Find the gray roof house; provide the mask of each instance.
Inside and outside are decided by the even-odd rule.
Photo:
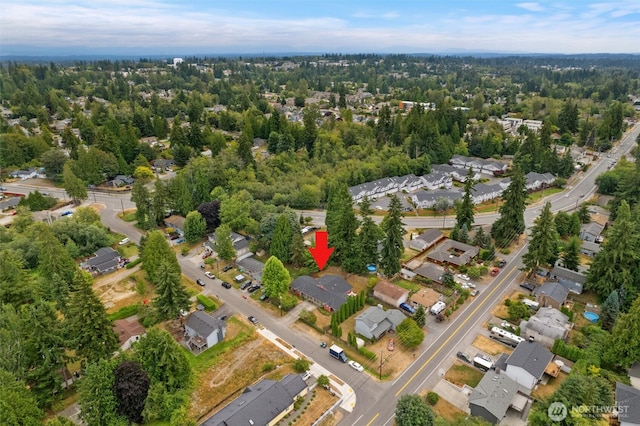
[[[581,226],[580,233],[580,238],[585,241],[593,242],[597,242],[597,241],[605,227],[599,223],[593,222],[589,223]]]
[[[235,232],[231,232],[231,238],[234,249],[236,253],[236,257],[239,258],[250,253],[250,242],[249,238]],[[215,251],[216,237],[215,232],[208,234],[209,243],[206,243],[211,249],[214,253]]]
[[[442,269],[435,265],[430,263],[425,263],[414,271],[418,275],[439,284],[442,282],[442,275],[445,273]]]
[[[120,258],[119,253],[110,247],[103,247],[96,251],[93,257],[83,262],[81,266],[86,269],[96,272],[100,274],[104,274],[116,270],[119,264]]]
[[[546,173],[542,174],[535,172],[529,172],[525,177],[526,181],[525,185],[526,189],[530,191],[534,191],[538,190],[542,188],[547,188],[554,183],[556,178],[550,173]]]
[[[266,426],[276,424],[287,414],[293,410],[294,401],[299,397],[303,397],[307,392],[307,385],[299,374],[288,374],[279,381],[264,379],[252,386],[247,387],[244,392],[215,414],[202,423],[203,426]]]
[[[504,191],[503,187],[499,184],[491,184],[477,183],[472,190],[471,194],[474,204],[480,204],[492,200],[501,196]]]
[[[437,244],[440,240],[444,238],[444,234],[438,229],[430,229],[414,238],[410,243],[410,248],[418,251],[422,251],[427,249]]]
[[[7,198],[7,199],[0,201],[0,211],[2,211],[12,209],[16,207],[19,203],[22,198],[21,196],[17,196],[15,197]]]
[[[316,279],[310,276],[306,275],[297,278],[292,282],[290,287],[293,292],[328,311],[335,311],[339,309],[342,304],[346,302],[347,298],[352,292],[352,287],[348,282],[338,275],[326,275]]]
[[[637,389],[640,389],[640,361],[638,361],[631,365],[629,369],[629,376],[631,384],[631,385]]]
[[[371,340],[376,340],[390,330],[395,330],[398,325],[406,318],[403,313],[396,309],[390,309],[385,311],[377,306],[371,306],[355,318],[355,323],[354,328],[355,332]]]
[[[166,227],[173,228],[176,232],[182,236],[184,235],[185,218],[181,216],[177,215],[172,215],[164,219],[164,223]]]
[[[551,307],[559,309],[563,306],[566,300],[569,290],[564,286],[558,282],[546,282],[541,286],[536,288],[535,293],[540,306]]]
[[[226,323],[222,320],[215,318],[208,314],[202,311],[194,311],[187,319],[185,326],[185,337],[187,347],[195,353],[199,353],[213,346],[223,340],[226,334]]]
[[[518,390],[518,385],[506,375],[493,372],[487,372],[469,396],[468,402],[471,415],[481,417],[493,424],[498,424],[505,416],[508,409],[510,408]]]
[[[514,381],[528,390],[533,390],[543,376],[546,369],[553,358],[553,354],[548,349],[534,341],[525,341],[520,343],[506,361],[506,367],[505,374]]]
[[[410,195],[415,207],[424,209],[433,207],[433,206],[439,198],[447,199],[452,206],[456,199],[462,198],[463,193],[457,190],[440,189],[432,191],[419,190]]]
[[[586,277],[583,273],[574,271],[557,265],[552,268],[549,274],[550,279],[556,280],[570,291],[577,294],[581,294],[583,290],[583,287],[586,281]]]
[[[601,246],[599,244],[592,242],[583,240],[581,244],[580,251],[583,254],[590,257],[595,257],[596,254],[601,250]]]
[[[441,244],[435,247],[432,251],[427,254],[427,259],[435,263],[442,264],[451,264],[457,266],[466,265],[479,254],[479,250],[477,247],[473,246],[453,240],[447,239]]]
[[[618,420],[621,426],[625,426],[640,425],[640,390],[624,384],[616,382],[615,399],[618,410]]]
[[[108,185],[112,187],[117,187],[130,186],[134,184],[135,180],[133,177],[124,175],[116,175],[112,180],[108,182]]]
[[[550,307],[541,307],[535,315],[531,316],[529,320],[520,322],[521,336],[527,338],[533,337],[535,341],[550,349],[556,339],[566,340],[568,333],[571,329],[572,325],[569,321],[568,317],[557,309]]]

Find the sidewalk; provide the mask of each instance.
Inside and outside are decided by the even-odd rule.
[[[318,377],[321,375],[326,375],[330,380],[330,384],[331,388],[339,393],[342,401],[340,405],[341,408],[350,413],[352,412],[356,404],[356,397],[355,393],[351,387],[339,378],[336,378],[341,381],[339,383],[331,377],[335,377],[332,373],[309,357],[301,353],[294,347],[289,348],[282,344],[280,339],[272,332],[265,328],[258,328],[258,332],[264,337],[269,340],[284,352],[291,356],[292,358],[297,359],[303,355],[312,362],[310,369],[311,372],[314,377]]]

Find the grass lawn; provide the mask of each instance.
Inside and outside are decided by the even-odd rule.
[[[118,213],[118,217],[123,220],[127,222],[132,222],[136,221],[136,210],[138,209],[128,209],[124,211],[124,215],[122,212]]]
[[[560,372],[557,378],[550,378],[546,385],[539,385],[532,393],[533,397],[539,400],[545,399],[552,395],[559,387],[564,380],[568,377],[568,373]]]
[[[457,361],[446,373],[444,378],[450,382],[461,387],[465,384],[474,388],[478,385],[484,374],[482,372],[460,362]]]
[[[137,246],[133,243],[129,243],[121,247],[120,244],[117,248],[117,251],[123,256],[121,257],[131,258],[138,255],[139,254],[139,250]]]
[[[543,191],[537,191],[533,193],[528,194],[527,200],[526,201],[530,203],[534,203],[541,200],[542,198],[559,193],[564,191],[564,188],[553,187],[551,188],[546,189]]]
[[[453,422],[457,420],[462,419],[467,417],[467,413],[459,409],[445,399],[440,397],[437,403],[432,407],[438,417],[441,417],[450,422]]]
[[[402,279],[392,282],[395,284],[399,286],[400,287],[415,293],[419,291],[422,287],[420,284],[406,280]]]

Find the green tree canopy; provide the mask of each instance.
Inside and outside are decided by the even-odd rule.
[[[531,230],[531,239],[528,246],[528,251],[522,258],[525,266],[531,270],[541,265],[545,266],[554,264],[557,257],[557,247],[558,235],[555,228],[555,224],[551,207],[551,203],[547,202],[544,206],[541,213],[534,221],[534,225]]]
[[[272,256],[267,260],[263,271],[262,278],[265,293],[270,297],[276,299],[288,291],[291,280],[288,270],[285,268],[280,260],[274,256]]]
[[[380,227],[384,234],[381,256],[380,266],[385,275],[389,277],[393,276],[399,272],[401,268],[401,257],[404,251],[403,239],[404,231],[402,220],[402,205],[397,197],[394,193],[391,197],[388,214],[384,218]]]
[[[435,423],[435,416],[432,410],[427,404],[419,395],[410,394],[406,394],[400,397],[396,405],[395,416],[395,422],[397,426],[433,426]]]
[[[492,226],[491,233],[495,241],[497,247],[507,247],[516,238],[523,233],[525,229],[524,212],[526,208],[526,200],[527,196],[525,184],[525,175],[520,166],[516,164],[513,171],[511,182],[503,194],[502,198],[504,202],[500,208],[500,217]]]
[[[397,329],[398,339],[402,345],[408,348],[414,348],[422,343],[424,339],[424,332],[416,323],[412,318],[407,318],[398,325]]]
[[[198,211],[190,211],[187,215],[185,219],[185,223],[184,228],[185,238],[188,243],[193,243],[198,242],[202,238],[205,233],[207,228],[207,224],[205,220],[202,216]]]

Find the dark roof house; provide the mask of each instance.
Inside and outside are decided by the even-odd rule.
[[[110,247],[104,247],[97,250],[92,258],[85,261],[82,265],[83,268],[103,274],[116,270],[119,264],[120,256],[117,251]]]
[[[553,354],[545,347],[533,341],[525,341],[520,343],[506,361],[506,368],[505,373],[513,380],[520,385],[527,389],[532,390],[537,384],[543,376],[547,367],[553,358]]]
[[[410,243],[410,248],[420,251],[422,251],[431,247],[438,243],[442,239],[444,238],[444,234],[438,229],[430,229],[414,238]]]
[[[426,263],[414,271],[417,275],[430,280],[439,284],[443,283],[442,282],[442,277],[445,271],[433,264]]]
[[[185,324],[186,344],[189,349],[197,353],[201,352],[213,346],[224,339],[226,332],[226,323],[222,320],[215,318],[208,314],[202,311],[195,311],[189,315]]]
[[[295,399],[306,394],[307,390],[307,385],[299,374],[288,374],[278,382],[271,380],[265,379],[252,386],[246,388],[242,394],[204,422],[202,426],[265,426],[275,424],[293,409]]]
[[[497,424],[501,422],[510,406],[517,393],[518,385],[506,375],[493,372],[489,372],[483,376],[481,380],[469,396],[468,402],[471,415],[481,417],[493,424]]]
[[[292,282],[290,287],[293,292],[318,305],[323,307],[326,311],[335,311],[339,309],[342,304],[346,302],[348,296],[352,291],[352,286],[340,276],[334,275],[326,275],[317,279],[309,276],[301,276],[297,278]]]
[[[535,290],[535,293],[540,306],[551,307],[559,309],[563,306],[566,300],[569,290],[564,286],[558,282],[546,282]]]
[[[586,281],[586,277],[583,273],[577,272],[557,265],[552,268],[549,274],[550,279],[556,280],[570,291],[577,294],[581,294],[583,290],[583,287]]]
[[[462,243],[451,239],[447,239],[441,244],[435,247],[432,251],[427,254],[427,259],[435,263],[442,264],[451,264],[457,266],[466,265],[479,254],[479,250],[477,247]]]

